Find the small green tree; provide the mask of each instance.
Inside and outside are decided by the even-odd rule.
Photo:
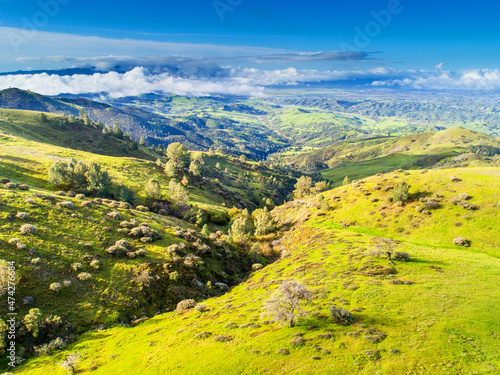
[[[139,145],[141,146],[145,146],[146,147],[147,145],[146,140],[144,136],[141,136],[139,141]]]
[[[114,125],[113,123],[113,128],[112,130],[113,136],[117,137],[115,138],[123,139],[124,137],[124,131],[115,123]]]
[[[111,186],[111,179],[107,171],[103,170],[100,165],[94,162],[92,162],[87,166],[87,170],[85,176],[88,182],[87,185],[87,191],[93,194],[97,194],[103,196],[109,195]]]
[[[178,174],[178,170],[174,162],[170,160],[165,164],[164,170],[166,175],[170,178],[176,178]]]
[[[274,220],[272,216],[266,207],[261,210],[257,210],[252,214],[255,218],[255,234],[259,236],[269,234],[275,230],[275,224]]]
[[[242,163],[242,164],[246,162],[246,160],[247,160],[245,155],[241,155],[239,158],[240,163]]]
[[[221,166],[219,162],[217,162],[215,166],[216,169],[220,170],[221,168]]]
[[[321,181],[317,183],[311,189],[311,193],[313,194],[317,194],[321,192],[326,191],[330,185],[329,182],[325,181]]]
[[[154,204],[157,200],[161,199],[161,190],[160,185],[158,181],[153,179],[150,179],[147,184],[145,188],[145,195],[146,193],[147,202],[150,206]]]
[[[182,186],[183,185],[176,180],[172,178],[169,183],[169,195],[171,200],[174,204],[179,205],[187,204],[188,200],[188,192],[186,188]]]
[[[92,124],[90,117],[89,118],[88,114],[84,114],[83,119],[85,125],[87,126],[91,126]]]
[[[115,195],[115,199],[119,201],[126,202],[133,204],[135,200],[135,198],[134,191],[124,185],[119,185],[117,191]]]
[[[188,151],[187,147],[182,144],[178,142],[175,142],[168,145],[167,150],[167,156],[171,162],[172,161],[177,168],[181,168],[185,166],[187,162],[188,158]]]
[[[298,182],[294,185],[295,187],[294,194],[294,198],[299,199],[300,199],[310,194],[312,185],[312,181],[311,177],[307,176],[302,176],[296,181]]]
[[[200,176],[203,172],[203,167],[205,164],[204,160],[201,158],[199,157],[191,161],[189,168],[189,172],[196,176]]]
[[[242,214],[234,220],[231,226],[231,236],[234,238],[245,241],[255,234],[255,228],[253,219],[249,215],[247,210],[244,210]]]
[[[396,202],[400,201],[404,202],[408,200],[410,195],[409,192],[410,185],[405,181],[398,181],[395,186],[393,190],[393,201]]]
[[[42,123],[46,123],[48,121],[47,117],[45,113],[40,113],[39,118],[40,122]]]
[[[209,228],[207,224],[204,224],[202,229],[201,231],[201,235],[207,238],[209,237],[210,233],[210,232]]]
[[[343,185],[345,186],[350,184],[351,181],[350,180],[348,176],[346,176],[343,181]]]

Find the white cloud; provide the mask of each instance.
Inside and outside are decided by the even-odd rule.
[[[433,90],[500,90],[500,70],[467,70],[456,73],[444,70],[428,71],[406,71],[384,68],[378,68],[366,70],[346,71],[334,70],[324,71],[290,68],[278,70],[264,70],[252,68],[228,67],[214,66],[214,74],[208,74],[211,68],[210,64],[203,72],[203,67],[193,64],[191,72],[187,67],[181,76],[171,72],[155,73],[143,67],[137,67],[125,73],[112,72],[89,75],[71,75],[61,76],[53,74],[25,74],[0,76],[0,89],[11,87],[27,89],[47,95],[55,95],[63,93],[75,94],[104,93],[112,97],[134,96],[152,92],[161,93],[169,93],[188,96],[233,95],[263,96],[266,87],[304,84],[322,82],[357,82],[362,85],[371,84],[376,87],[407,88]]]
[[[109,72],[105,73],[96,73],[92,75],[82,75],[62,76],[44,73],[40,74],[25,74],[0,76],[0,89],[11,87],[27,89],[47,95],[56,95],[62,93],[78,94],[91,93],[106,93],[112,97],[132,96],[154,92],[171,93],[179,95],[202,96],[217,94],[224,94],[258,96],[264,95],[264,87],[279,85],[294,85],[311,82],[340,81],[363,78],[379,78],[388,76],[392,74],[392,69],[380,68],[363,71],[333,71],[299,70],[295,68],[268,71],[251,68],[241,68],[225,67],[219,68],[222,73],[208,77],[204,74],[197,77],[198,72],[194,72],[190,77],[172,75],[170,72],[157,74],[151,73],[143,67],[137,67],[126,73]]]
[[[11,87],[27,89],[46,95],[56,95],[62,93],[78,94],[89,93],[106,93],[112,97],[135,96],[146,93],[156,92],[171,93],[179,95],[200,96],[205,96],[213,94],[243,95],[258,96],[263,95],[263,88],[255,85],[250,85],[230,80],[198,80],[175,77],[167,73],[157,74],[150,74],[146,69],[138,67],[124,74],[113,72],[101,74],[64,76],[43,74],[25,75],[14,75],[0,76],[0,89]]]
[[[466,90],[495,91],[500,90],[500,70],[496,69],[468,69],[457,72],[453,72],[444,70],[439,70],[436,72],[421,72],[417,74],[412,74],[405,78],[401,79],[394,79],[383,81],[376,81],[372,84],[376,86],[403,87],[415,89],[440,90]]]

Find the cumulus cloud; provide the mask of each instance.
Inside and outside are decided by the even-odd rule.
[[[125,73],[111,72],[88,75],[77,74],[64,76],[44,73],[38,74],[24,74],[0,76],[0,89],[11,87],[27,89],[47,95],[57,95],[61,93],[77,94],[92,93],[106,93],[111,97],[133,96],[153,92],[192,96],[204,96],[218,94],[255,96],[261,96],[265,94],[265,87],[281,85],[293,85],[320,82],[342,81],[369,78],[373,79],[392,76],[393,70],[385,68],[380,68],[363,71],[324,71],[290,68],[279,70],[263,70],[252,68],[228,67],[219,67],[221,73],[214,76],[207,77],[194,74],[190,77],[178,76],[169,73],[152,73],[144,67],[137,67]]]
[[[126,73],[109,72],[105,73],[96,73],[92,75],[75,75],[69,76],[49,75],[45,73],[29,75],[9,75],[0,77],[0,89],[14,87],[31,90],[46,95],[56,95],[62,93],[76,94],[91,93],[104,93],[114,98],[128,96],[134,96],[154,92],[169,93],[186,96],[207,96],[213,94],[263,96],[263,88],[258,86],[245,84],[230,80],[196,80],[173,76],[167,73],[157,74],[151,74],[144,68],[138,67]]]
[[[456,72],[448,71],[439,69],[435,72],[422,71],[417,73],[410,74],[406,77],[401,79],[393,79],[381,81],[379,80],[373,82],[373,86],[399,87],[415,89],[436,90],[464,90],[495,91],[500,90],[500,70],[496,69],[469,69]]]
[[[176,94],[186,96],[231,95],[264,96],[268,87],[296,85],[304,85],[322,82],[355,82],[362,85],[371,85],[375,87],[407,88],[433,90],[500,90],[500,70],[467,70],[456,73],[444,70],[428,71],[407,71],[384,68],[346,71],[340,70],[318,71],[320,70],[289,68],[285,69],[267,70],[227,66],[223,67],[206,65],[207,71],[200,73],[201,65],[193,64],[191,74],[186,69],[182,75],[171,71],[158,73],[142,67],[136,67],[127,72],[98,72],[90,75],[76,74],[72,75],[40,74],[24,74],[0,76],[0,89],[11,87],[27,89],[47,95],[57,95],[62,93],[75,94],[104,94],[114,98],[152,93]],[[214,74],[207,74],[212,69]]]

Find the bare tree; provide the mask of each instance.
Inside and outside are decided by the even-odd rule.
[[[385,252],[388,261],[393,265],[395,264],[392,261],[392,256],[394,252],[395,243],[393,239],[387,238],[377,238],[376,249],[379,251]]]
[[[298,317],[307,316],[307,312],[303,311],[300,307],[302,301],[311,301],[312,297],[311,291],[295,280],[291,280],[289,281],[285,281],[278,289],[274,296],[267,301],[265,314],[273,316],[277,320],[288,323],[289,327],[294,327]]]
[[[66,370],[69,374],[74,374],[75,370],[76,367],[80,359],[80,354],[76,353],[72,353],[62,361],[59,365],[60,366]]]

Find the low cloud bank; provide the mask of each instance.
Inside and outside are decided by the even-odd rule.
[[[181,75],[170,72],[156,73],[142,67],[136,67],[125,73],[112,72],[83,75],[79,74],[66,76],[45,73],[37,74],[24,74],[0,76],[0,89],[12,87],[31,90],[45,95],[72,94],[98,94],[103,93],[113,98],[151,93],[175,94],[185,96],[229,95],[264,96],[266,87],[304,85],[321,82],[360,82],[363,86],[371,83],[371,87],[384,87],[410,89],[441,90],[471,90],[494,91],[500,90],[500,70],[468,70],[454,72],[437,69],[433,71],[403,71],[385,68],[378,68],[366,70],[348,71],[333,70],[325,71],[292,68],[273,70],[233,67],[214,67],[214,71],[193,67],[190,75],[185,72]]]

